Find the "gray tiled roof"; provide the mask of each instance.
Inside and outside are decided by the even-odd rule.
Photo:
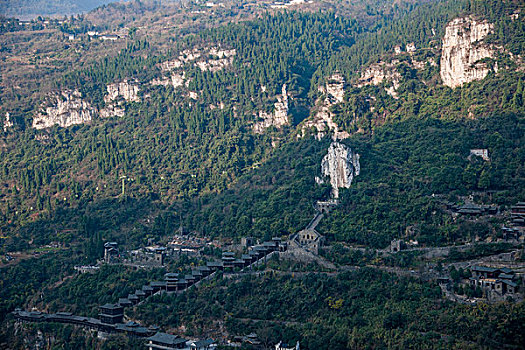
[[[157,332],[156,334],[146,339],[149,341],[152,341],[158,343],[169,345],[175,345],[183,343],[186,343],[187,340],[176,335],[166,334],[168,333]]]

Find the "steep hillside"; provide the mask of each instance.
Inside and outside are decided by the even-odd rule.
[[[297,138],[321,137],[333,134],[337,138],[363,139],[370,148],[385,124],[395,126],[399,120],[419,119],[422,133],[431,119],[457,120],[459,130],[471,128],[464,118],[484,118],[497,113],[515,114],[518,133],[511,137],[510,142],[520,142],[520,116],[523,111],[523,65],[518,37],[523,35],[518,5],[493,5],[480,22],[484,34],[451,44],[461,30],[477,31],[474,19],[487,9],[477,2],[459,1],[427,3],[399,9],[389,16],[386,9],[381,21],[371,26],[330,13],[284,12],[267,13],[251,21],[217,27],[191,34],[176,42],[170,50],[162,52],[147,39],[125,39],[127,45],[115,55],[67,73],[52,82],[50,91],[33,107],[25,102],[27,97],[17,94],[15,99],[6,99],[3,108],[10,121],[3,135],[2,169],[7,185],[2,189],[3,217],[16,229],[39,218],[51,217],[63,205],[81,210],[83,206],[118,194],[120,177],[127,177],[127,195],[136,198],[159,198],[164,205],[213,193],[220,193],[235,185],[240,176],[258,176],[255,168],[284,150],[278,144],[286,144]],[[482,69],[468,84],[458,76],[453,90],[443,85],[441,76],[454,77],[448,71],[453,53],[473,49],[465,46],[487,40]],[[474,141],[467,137],[459,141],[474,147],[487,147],[486,141]],[[512,188],[521,178],[507,178],[503,185]],[[203,233],[214,231],[199,224],[190,225]],[[514,192],[505,204],[520,197]],[[447,188],[466,188],[457,182]],[[240,211],[240,218],[254,215]],[[433,149],[439,144],[431,143],[425,149]],[[513,34],[501,36],[499,29]],[[295,224],[284,231],[293,232]],[[451,180],[435,179],[437,183]],[[502,18],[494,13],[506,13]]]
[[[178,230],[226,244],[247,236],[262,240],[290,237],[311,222],[316,202],[330,200],[334,207],[315,229],[326,238],[325,256],[352,251],[340,259],[375,266],[388,259],[386,271],[411,275],[411,270],[397,271],[399,260],[412,268],[413,256],[387,259],[380,255],[393,239],[401,238],[426,248],[496,241],[510,218],[508,207],[525,199],[525,6],[522,1],[470,0],[364,0],[356,1],[273,1],[177,2],[137,1],[107,5],[86,15],[61,20],[39,19],[29,22],[0,18],[0,177],[0,252],[7,257],[2,266],[0,320],[9,325],[0,332],[0,346],[17,335],[8,315],[15,307],[38,307],[55,311],[74,310],[94,316],[97,302],[109,302],[132,290],[124,281],[145,282],[148,275],[129,269],[103,269],[88,277],[74,275],[73,265],[97,263],[105,241],[117,241],[124,250],[166,241]],[[247,281],[235,275],[230,282],[219,278],[203,288],[177,298],[158,296],[155,307],[139,307],[127,316],[153,324],[168,309],[178,310],[162,319],[162,325],[189,334],[214,328],[217,334],[251,329],[267,334],[268,341],[303,334],[307,348],[319,348],[318,338],[329,338],[334,348],[391,347],[463,348],[516,346],[522,337],[522,304],[505,303],[487,307],[493,318],[476,309],[444,300],[433,282],[365,269],[364,275],[347,271],[361,266],[343,266],[333,278],[320,265],[270,261],[270,273]],[[58,327],[57,344],[82,343],[79,347],[97,348],[99,342],[82,333]],[[453,211],[464,204],[484,206],[494,214],[472,218]],[[192,260],[182,259],[170,268],[183,270],[206,260],[200,256]],[[516,328],[500,327],[507,322],[506,315],[512,315]],[[273,279],[283,268],[293,276]],[[459,319],[469,332],[450,326]],[[218,302],[196,310],[206,299]],[[287,331],[270,333],[267,324]],[[472,325],[487,325],[475,335]],[[165,267],[151,273],[161,279]],[[123,338],[114,348],[130,346]],[[6,261],[13,251],[20,260]],[[273,299],[290,308],[279,310]],[[27,331],[37,337],[37,328]]]

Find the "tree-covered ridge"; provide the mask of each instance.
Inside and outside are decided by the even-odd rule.
[[[524,77],[517,54],[522,52],[524,23],[512,16],[524,5],[518,1],[469,0],[408,2],[366,0],[368,17],[341,15],[344,11],[326,12],[278,11],[254,15],[250,20],[163,39],[143,34],[148,30],[131,28],[124,42],[107,48],[108,56],[81,64],[66,74],[58,72],[42,84],[56,90],[77,89],[96,109],[105,107],[106,85],[126,79],[140,85],[140,102],[124,102],[124,117],[96,118],[91,124],[40,131],[31,129],[31,117],[42,106],[23,95],[24,90],[13,86],[1,107],[13,107],[15,126],[0,135],[0,252],[33,251],[54,240],[63,243],[65,252],[24,260],[2,267],[0,321],[16,307],[38,307],[96,315],[95,305],[115,300],[153,277],[161,278],[164,271],[136,272],[110,267],[91,275],[70,277],[73,264],[93,263],[101,256],[103,241],[116,240],[125,250],[147,244],[149,238],[162,243],[181,226],[195,234],[230,242],[248,236],[266,240],[274,236],[285,238],[303,228],[312,218],[314,201],[329,198],[330,187],[314,183],[331,138],[296,137],[304,119],[316,112],[316,103],[325,97],[319,89],[336,71],[345,75],[344,101],[329,108],[337,124],[352,135],[343,142],[360,155],[361,173],[342,195],[339,207],[323,218],[317,228],[335,248],[326,250],[325,256],[340,264],[414,266],[419,251],[378,259],[372,248],[385,248],[393,238],[417,239],[422,246],[437,246],[495,237],[506,219],[502,216],[474,221],[450,215],[443,202],[461,203],[471,193],[475,201],[504,209],[525,198],[524,108]],[[188,337],[219,326],[222,319],[228,332],[242,335],[255,330],[269,342],[302,340],[307,348],[440,348],[519,347],[523,342],[523,303],[471,306],[452,304],[443,300],[437,285],[367,269],[331,276],[320,273],[287,276],[279,265],[279,275],[213,281],[211,285],[176,298],[164,296],[138,308],[131,316],[149,325],[161,323],[168,329],[188,325]],[[496,58],[502,70],[490,72],[486,78],[452,90],[442,84],[439,74],[440,45],[445,26],[451,19],[472,14],[495,24],[495,32],[488,41],[504,48]],[[205,51],[211,47],[236,50],[231,64],[216,72],[205,71],[188,61],[182,67],[188,84],[178,88],[151,85],[151,80],[169,76],[159,64],[177,58],[184,49]],[[252,127],[259,111],[269,112],[285,83],[290,95],[290,125],[255,134]],[[386,91],[387,84],[356,86],[364,69],[379,62],[391,64],[401,77],[395,95]],[[509,246],[497,244],[450,252],[450,259],[462,260],[508,250]],[[80,347],[96,347],[92,341],[79,342],[67,327],[52,325],[43,332],[59,334],[57,344],[76,344]],[[469,155],[471,148],[488,148],[490,162]],[[416,52],[395,54],[394,46],[415,43]],[[66,42],[57,56],[70,54],[80,47]],[[370,248],[362,251],[350,249],[355,245]],[[15,30],[6,22],[5,31]]]
[[[4,153],[3,175],[9,180],[7,198],[17,191],[19,197],[5,207],[7,216],[14,215],[9,209],[18,205],[24,197],[31,198],[29,206],[41,210],[45,201],[49,211],[57,199],[67,198],[74,201],[78,198],[92,199],[96,188],[107,195],[108,191],[103,190],[114,177],[125,175],[136,180],[130,187],[142,193],[152,190],[165,198],[192,196],[198,193],[223,190],[240,174],[249,170],[253,163],[260,162],[270,151],[270,138],[266,136],[253,136],[249,128],[254,119],[253,111],[262,99],[274,98],[272,90],[278,89],[289,77],[291,89],[296,89],[298,100],[307,90],[300,85],[308,82],[308,75],[295,74],[292,78],[293,65],[310,72],[314,70],[280,57],[276,52],[292,47],[297,51],[304,45],[310,44],[319,57],[312,56],[310,67],[329,54],[333,43],[322,40],[334,28],[346,29],[346,22],[331,15],[310,15],[291,13],[277,16],[265,15],[248,30],[244,24],[221,30],[215,30],[194,39],[186,45],[202,41],[204,45],[217,40],[237,49],[239,53],[234,62],[234,69],[215,73],[203,72],[196,68],[188,71],[190,82],[189,88],[201,91],[199,100],[189,105],[187,99],[170,88],[151,88],[151,98],[129,105],[126,117],[119,120],[104,120],[93,125],[64,130],[55,130],[42,141],[38,133],[31,130],[9,135],[8,152]],[[67,75],[57,86],[80,87],[84,96],[97,104],[101,104],[106,85],[113,81],[132,77],[147,83],[158,70],[155,65],[162,58],[150,56],[146,59],[141,55],[149,49],[146,41],[130,45],[116,57],[104,59],[95,66]],[[249,83],[251,76],[258,76],[269,86],[267,96],[250,94],[256,85]],[[268,44],[252,40],[253,31],[267,35]],[[225,110],[209,110],[209,103],[225,102]],[[240,43],[230,42],[220,37],[239,37]],[[299,33],[308,25],[313,25],[311,32]],[[17,139],[27,145],[22,149],[16,147]],[[271,53],[272,59],[261,59]],[[299,23],[293,27],[286,24],[295,22]]]
[[[342,65],[348,63],[337,55],[350,47],[360,47],[362,51],[349,54],[345,60],[362,56],[367,63],[374,51],[363,49],[368,45],[375,46],[380,54],[390,51],[391,42],[400,43],[416,37],[427,38],[427,31],[447,23],[448,19],[471,10],[467,2],[437,2],[406,9],[384,20],[396,35],[395,40],[383,33],[382,26],[364,27],[354,20],[328,13],[282,12],[262,15],[255,20],[207,30],[184,38],[168,52],[161,53],[145,39],[130,42],[115,58],[104,58],[94,65],[71,73],[55,84],[57,88],[80,88],[86,99],[102,107],[106,84],[124,79],[137,79],[141,84],[142,102],[127,103],[125,117],[96,120],[93,124],[69,129],[53,129],[49,134],[27,129],[5,135],[2,172],[8,186],[3,188],[3,208],[4,226],[8,231],[20,223],[32,222],[37,216],[45,220],[64,204],[76,208],[119,193],[119,177],[127,176],[128,195],[138,198],[158,198],[165,202],[195,198],[204,193],[217,193],[232,187],[242,174],[260,176],[253,169],[270,159],[274,153],[284,152],[286,157],[294,157],[293,152],[274,147],[276,142],[287,143],[292,137],[293,126],[307,116],[316,96],[318,85],[329,69],[343,69],[332,65],[339,57]],[[363,143],[385,122],[394,124],[404,119],[457,119],[467,115],[484,116],[496,109],[512,111],[518,120],[523,108],[522,73],[508,71],[453,91],[439,84],[437,68],[429,65],[421,72],[400,61],[397,68],[402,74],[397,100],[387,94],[381,86],[347,87],[345,102],[333,107],[334,120],[348,132],[364,131]],[[188,90],[200,92],[197,100],[189,99],[185,93],[170,87],[152,87],[147,83],[161,72],[157,64],[178,56],[182,50],[212,46],[236,49],[233,65],[217,72],[203,71],[191,64],[183,67],[188,77]],[[276,94],[285,82],[292,97],[291,108],[292,127],[281,130],[270,129],[265,135],[254,135],[250,127],[258,110],[268,110]],[[278,228],[280,220],[274,212],[263,226],[238,223],[256,219],[259,215],[248,206],[233,216],[219,235],[240,235],[245,232],[232,233],[240,227],[261,237],[269,227]],[[188,225],[203,232],[217,231],[195,220]],[[409,23],[425,23],[414,18],[436,18],[415,29]],[[301,203],[312,202],[319,196],[295,198]],[[291,219],[295,224],[279,232],[288,233],[298,228],[296,219]],[[393,235],[393,231],[381,238],[380,245]],[[369,39],[374,31],[380,34],[373,40]],[[404,12],[413,20],[408,21],[402,16]],[[211,108],[223,103],[224,109]],[[286,205],[293,211],[292,200]],[[428,148],[440,146],[432,143]]]
[[[411,278],[401,278],[375,270],[366,268],[353,272],[341,273],[336,276],[312,274],[302,276],[267,274],[259,277],[247,276],[234,280],[224,279],[203,288],[190,290],[181,296],[153,298],[151,302],[138,307],[135,315],[144,321],[151,322],[160,320],[160,325],[176,327],[184,323],[189,334],[213,331],[216,320],[225,319],[226,331],[232,335],[244,335],[254,331],[266,345],[274,344],[281,340],[289,342],[301,341],[301,346],[310,349],[333,348],[339,349],[410,348],[429,349],[444,348],[455,349],[484,347],[519,346],[523,340],[523,304],[515,305],[505,303],[494,306],[484,305],[474,308],[438,300],[441,293],[437,285],[425,284]]]
[[[432,195],[439,195],[451,200],[474,191],[494,190],[499,192],[492,199],[499,205],[515,203],[525,196],[523,191],[525,155],[523,151],[524,133],[523,118],[514,114],[492,116],[472,121],[409,120],[378,129],[370,141],[357,140],[349,143],[360,152],[362,157],[362,173],[354,185],[343,197],[342,205],[318,229],[334,236],[336,240],[380,247],[385,247],[391,239],[405,235],[405,229],[409,226],[416,226],[416,235],[410,238],[431,245],[441,244],[459,239],[473,239],[477,234],[484,236],[499,224],[487,222],[475,229],[466,222],[454,220],[440,209],[440,200],[436,200]],[[477,158],[469,160],[469,151],[475,148],[488,148],[491,155],[491,162],[484,162]]]
[[[395,237],[404,236],[406,227],[415,226],[416,237],[409,237],[429,245],[440,245],[493,232],[495,223],[485,223],[476,228],[469,226],[468,222],[455,221],[441,209],[440,200],[432,195],[451,200],[474,191],[494,190],[498,192],[492,199],[499,205],[511,205],[525,196],[523,191],[525,155],[522,148],[524,135],[523,119],[516,114],[496,115],[476,120],[444,121],[436,118],[418,119],[414,118],[376,129],[373,135],[355,135],[344,142],[361,155],[361,173],[350,189],[342,191],[342,205],[322,221],[318,229],[332,240],[383,248]],[[289,231],[287,221],[302,217],[305,224],[314,212],[309,208],[315,201],[328,195],[328,190],[315,184],[314,177],[319,175],[321,159],[327,146],[314,146],[309,139],[291,147],[280,148],[280,153],[252,173],[245,175],[234,188],[207,200],[207,196],[194,202],[185,215],[185,224],[207,234],[227,237],[249,235],[260,236],[291,233],[296,225]],[[491,162],[485,162],[476,158],[469,160],[470,148],[488,148]]]

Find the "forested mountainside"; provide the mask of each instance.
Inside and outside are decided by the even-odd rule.
[[[396,1],[392,0],[314,1],[276,3],[268,1],[182,2],[136,1],[112,4],[66,20],[38,19],[26,23],[13,18],[0,18],[0,115],[3,128],[0,133],[0,251],[8,257],[17,252],[16,262],[2,261],[0,316],[6,327],[0,334],[0,345],[13,341],[13,348],[24,348],[8,314],[17,307],[35,307],[41,310],[77,312],[96,317],[96,306],[111,301],[167,271],[159,268],[149,274],[107,266],[91,276],[73,274],[73,265],[97,263],[106,241],[117,241],[125,250],[166,241],[178,230],[225,243],[249,236],[266,241],[276,236],[287,239],[311,222],[316,201],[331,198],[331,184],[321,181],[321,163],[334,139],[357,153],[360,170],[349,188],[340,188],[337,207],[324,217],[317,228],[329,246],[321,254],[334,262],[349,261],[356,264],[413,266],[414,256],[386,262],[370,253],[401,237],[426,247],[445,246],[475,241],[493,244],[509,218],[507,208],[525,199],[525,62],[525,5],[517,0]],[[194,291],[183,299],[159,297],[154,307],[148,304],[127,315],[130,319],[197,334],[219,327],[230,335],[242,332],[246,319],[264,319],[249,324],[249,329],[267,335],[267,341],[303,339],[307,349],[330,343],[333,348],[404,348],[413,343],[415,348],[519,347],[523,339],[523,304],[503,303],[476,310],[442,299],[437,285],[411,277],[399,277],[371,268],[365,276],[309,276],[299,279],[256,277],[252,280],[216,280],[211,288]],[[76,329],[48,328],[60,349],[75,343],[82,348],[140,346],[121,338],[100,343]],[[465,201],[496,208],[502,214],[475,221],[450,213],[450,205],[463,205]],[[216,292],[231,287],[241,304],[197,310],[186,300],[216,300],[220,304],[233,297]],[[299,299],[289,310],[259,310],[258,306],[271,304],[271,293],[285,305],[291,299],[277,293],[282,284]],[[310,298],[300,294],[306,284],[319,286],[319,305],[307,312]],[[465,324],[485,324],[483,331],[449,326],[458,317]],[[184,269],[203,260],[182,260],[171,268]],[[176,308],[178,313],[157,319],[165,307]],[[281,270],[287,264],[277,259],[269,269]],[[486,158],[471,155],[472,150],[487,150]],[[63,248],[46,253],[49,243]],[[349,254],[348,247],[359,247],[359,254]],[[398,286],[374,294],[386,284]],[[337,308],[327,300],[344,300]],[[38,328],[26,330],[29,340]],[[489,247],[505,253],[506,246]],[[118,285],[128,279],[131,286]],[[247,295],[253,288],[261,293]]]

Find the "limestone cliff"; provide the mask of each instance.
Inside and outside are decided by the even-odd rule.
[[[48,128],[57,125],[64,127],[68,127],[72,125],[88,123],[91,122],[96,111],[90,104],[82,99],[81,93],[77,90],[73,91],[68,90],[53,95],[49,105],[35,116],[32,124],[33,128],[40,129]]]
[[[188,49],[180,52],[178,57],[172,60],[161,63],[160,66],[163,71],[170,71],[178,69],[189,63],[193,64],[202,70],[216,72],[225,68],[226,67],[231,65],[236,54],[236,49],[223,49],[219,47],[209,47],[207,48],[195,48],[191,50]]]
[[[494,29],[493,24],[486,21],[479,21],[471,17],[456,18],[447,25],[443,40],[440,73],[443,83],[448,86],[453,88],[475,80],[484,79],[491,69],[483,60],[494,56],[494,49],[483,41]]]
[[[332,187],[332,193],[334,198],[339,198],[339,188],[349,188],[355,176],[360,174],[359,154],[353,152],[352,149],[345,145],[338,142],[332,142],[325,157],[323,159],[321,165],[321,173],[324,178],[328,178]],[[324,179],[316,178],[317,183],[323,183]]]
[[[114,101],[120,97],[122,97],[126,101],[131,101],[136,102],[140,101],[138,94],[139,90],[138,86],[135,82],[131,82],[127,80],[117,83],[109,84],[107,87],[107,94],[104,98],[104,101],[107,103]]]
[[[376,63],[371,65],[362,72],[357,85],[358,87],[362,87],[368,85],[379,85],[386,81],[386,85],[385,89],[392,97],[397,98],[397,93],[396,91],[399,87],[401,78],[401,74],[397,71],[396,66],[400,61],[395,60],[389,63],[383,62]]]
[[[196,62],[196,65],[203,71],[210,71],[215,72],[219,71],[232,64],[236,51],[235,49],[227,50],[222,49],[215,47],[208,49],[207,55],[213,58]]]
[[[260,110],[258,116],[259,120],[252,126],[255,133],[263,133],[266,128],[273,126],[279,128],[285,125],[289,124],[289,120],[288,116],[289,106],[287,88],[286,83],[282,87],[282,91],[281,95],[277,96],[277,101],[274,105],[274,109],[273,113],[268,113]]]
[[[329,131],[333,132],[333,136],[334,140],[343,139],[351,136],[345,131],[340,130],[338,125],[333,121],[333,117],[330,111],[330,107],[336,104],[343,102],[345,92],[344,88],[345,82],[344,77],[340,74],[336,73],[330,77],[324,86],[319,87],[319,91],[323,94],[324,100],[317,102],[318,106],[317,112],[312,119],[306,121],[302,127],[302,132],[300,136],[304,136],[307,130],[314,128],[317,130],[316,137],[319,139],[325,136]]]

